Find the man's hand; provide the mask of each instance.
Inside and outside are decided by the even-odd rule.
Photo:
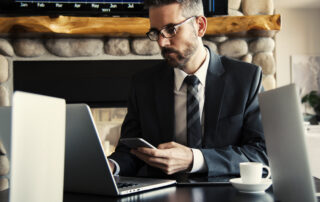
[[[113,175],[115,167],[115,166],[113,162],[109,160],[108,159],[109,166]]]
[[[182,171],[187,171],[191,170],[193,163],[193,153],[191,149],[183,145],[173,142],[159,144],[158,149],[154,149],[142,147],[135,149],[131,150],[131,153],[135,155],[149,165],[155,167],[159,168],[169,175]]]

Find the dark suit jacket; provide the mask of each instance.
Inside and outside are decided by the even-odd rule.
[[[215,54],[210,50],[210,60],[206,80],[204,111],[204,128],[203,147],[201,150],[208,168],[206,175],[210,176],[229,175],[239,175],[239,162],[252,161],[260,162],[268,164],[259,108],[257,96],[262,88],[261,83],[262,75],[260,67],[247,63],[225,57],[221,57]],[[175,141],[174,134],[174,95],[173,91],[174,85],[174,70],[164,62],[162,64],[145,71],[134,77],[128,102],[128,112],[122,126],[121,138],[136,137],[142,137],[155,146],[166,142]],[[114,153],[109,157],[117,161],[120,166],[120,175],[127,176],[137,176],[167,177],[162,171],[148,166],[143,162],[131,154],[126,146],[119,144]]]

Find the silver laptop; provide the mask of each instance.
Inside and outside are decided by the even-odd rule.
[[[113,196],[130,194],[136,192],[149,190],[175,184],[175,180],[143,178],[124,177],[114,176],[111,172],[98,135],[89,107],[84,104],[67,104],[66,136],[65,177],[64,186],[65,191],[96,194],[109,195],[113,195]]]
[[[317,201],[316,196],[314,182],[311,174],[306,147],[302,114],[300,107],[300,99],[297,92],[295,84],[291,84],[277,89],[264,92],[259,95],[259,102],[261,111],[263,126],[266,142],[268,156],[271,169],[273,184],[273,190],[276,199],[285,202],[313,202]]]
[[[61,202],[63,199],[63,182],[65,146],[65,130],[66,104],[64,99],[57,98],[21,92],[15,92],[13,96],[11,127],[11,167],[10,190],[10,202],[41,202],[45,201],[56,202]]]

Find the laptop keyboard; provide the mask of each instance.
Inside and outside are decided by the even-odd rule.
[[[139,184],[129,183],[117,183],[117,187],[119,188],[123,188],[130,187],[138,185]]]

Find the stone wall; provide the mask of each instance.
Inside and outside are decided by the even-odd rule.
[[[143,58],[148,59],[161,58],[159,49],[156,43],[150,41],[146,38],[126,38],[86,37],[74,37],[62,38],[57,35],[52,37],[22,38],[0,37],[0,106],[5,106],[10,105],[10,99],[12,92],[12,60],[24,60],[28,59],[41,60],[49,59],[64,60],[79,58],[94,60],[95,59],[112,59],[114,56],[117,59],[136,58],[140,59]],[[269,32],[256,32],[255,37],[250,37],[245,33],[235,33],[226,35],[212,36],[204,36],[204,43],[212,48],[216,53],[227,56],[247,62],[256,64],[262,67],[263,73],[263,84],[266,90],[275,88],[276,84],[275,75],[276,70],[275,65],[274,51],[275,45],[274,36],[275,32]],[[267,15],[274,14],[273,0],[229,0],[229,16],[256,15],[265,14]]]
[[[51,58],[59,60],[72,59],[76,58],[105,59],[112,58],[109,56],[117,56],[118,59],[121,58],[140,56],[146,59],[150,56],[155,56],[160,58],[160,51],[156,43],[144,38],[80,38],[55,38],[39,39],[32,38],[6,39],[2,38],[0,41],[0,51],[2,55],[0,55],[0,106],[5,106],[10,105],[10,100],[12,81],[11,69],[9,68],[12,60],[32,59],[41,60]],[[274,77],[275,71],[275,61],[273,53],[275,45],[273,38],[269,37],[253,38],[244,38],[221,36],[208,36],[204,39],[204,43],[209,46],[219,54],[224,55],[258,65],[262,67],[264,77],[263,84],[266,89],[270,89],[275,87],[275,81]]]
[[[146,38],[135,38],[131,37],[127,38],[93,37],[69,37],[62,38],[62,36],[18,38],[0,36],[0,106],[9,106],[11,102],[13,80],[12,69],[12,60],[76,60],[127,59],[157,59],[161,58],[159,49],[156,43],[150,41]],[[204,43],[212,48],[216,53],[261,66],[263,73],[263,85],[266,90],[275,88],[276,84],[275,75],[276,70],[274,52],[275,45],[274,36],[275,32],[256,32],[255,37],[251,37],[245,33],[235,33],[226,35],[212,36],[204,36]],[[229,16],[255,15],[259,15],[263,14],[267,15],[274,14],[273,0],[229,0]],[[113,150],[119,136],[120,126],[122,121],[117,118],[108,120],[107,126],[104,119],[101,120],[96,117],[102,117],[101,112],[105,115],[111,112],[105,113],[102,109],[102,112],[93,111],[102,140],[105,140],[111,143],[112,148],[109,148],[109,152]],[[9,187],[7,178],[1,177],[7,173],[9,168],[5,150],[0,141],[0,191]]]
[[[9,161],[7,156],[6,155],[7,153],[5,148],[3,144],[0,139],[0,191],[2,191],[8,189],[9,185],[8,178],[6,176],[9,172]]]

